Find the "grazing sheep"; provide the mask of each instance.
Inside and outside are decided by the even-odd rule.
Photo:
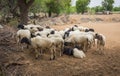
[[[95,32],[93,28],[89,28],[89,31],[94,32]]]
[[[44,30],[42,31],[38,31],[34,33],[35,36],[39,35],[43,37],[47,37],[50,33],[49,31]]]
[[[85,53],[81,50],[79,50],[76,48],[74,48],[73,51],[73,56],[77,58],[82,58],[86,57]]]
[[[79,30],[78,26],[76,25],[75,25],[71,27],[72,31]]]
[[[88,28],[90,29],[85,29],[85,32],[94,32],[94,29],[92,28]]]
[[[16,27],[19,29],[24,29],[24,25],[22,24],[20,24]]]
[[[65,39],[69,36],[70,32],[66,31],[64,34],[63,39]]]
[[[65,46],[63,53],[64,54],[71,56],[73,55],[73,48],[66,48]]]
[[[31,47],[30,46],[34,49],[36,54],[35,55],[36,58],[40,57],[38,56],[43,54],[41,53],[46,50],[49,50],[51,55],[50,58],[52,60],[53,60],[57,57],[56,56],[57,49],[60,53],[60,57],[63,54],[70,55],[71,57],[71,55],[78,58],[83,58],[87,56],[83,53],[85,52],[89,49],[94,45],[95,45],[95,38],[97,41],[97,50],[103,50],[105,45],[105,36],[101,34],[95,33],[93,28],[91,28],[80,26],[75,25],[71,27],[67,28],[64,30],[56,31],[55,29],[48,27],[50,26],[43,27],[39,25],[30,24],[28,25],[24,25],[20,24],[19,26],[18,24],[19,31],[17,31],[17,43],[20,44],[25,44],[23,43],[27,44],[27,47]]]
[[[63,39],[65,31],[61,30],[57,32],[62,36]]]
[[[60,54],[61,57],[62,55],[62,54],[64,46],[64,42],[63,38],[58,36],[59,37],[50,37],[54,42],[55,48],[56,46],[55,50],[59,50]],[[48,35],[48,37],[49,37],[49,36]]]
[[[27,47],[28,49],[30,44],[31,46],[30,40],[25,37],[23,37],[20,42],[21,44],[26,43],[27,45]]]
[[[46,37],[50,38],[53,37],[58,38],[62,38],[63,39],[61,35],[58,33],[54,33],[56,34],[50,34]]]
[[[69,36],[75,34],[84,34],[86,32],[82,32],[78,30],[74,30],[76,31],[71,31]]]
[[[52,39],[48,38],[42,38],[41,36],[38,36],[31,38],[30,41],[27,37],[26,40],[31,42],[27,43],[26,41],[26,44],[31,45],[33,49],[34,49],[36,54],[35,57],[36,58],[38,58],[40,54],[41,55],[42,55],[42,51],[48,49],[50,52],[51,53],[50,60],[54,60],[56,56],[56,52],[54,42]],[[41,51],[38,51],[39,50]]]
[[[95,45],[95,36],[93,32],[88,32],[85,34],[88,38],[89,46],[88,47],[90,48]]]
[[[20,43],[24,43],[20,40],[23,40],[21,39],[25,37],[29,39],[30,39],[31,35],[30,31],[28,30],[20,29],[22,30],[18,30],[16,35],[18,36],[16,36],[18,45],[19,47]],[[23,47],[22,48],[23,50]]]
[[[79,31],[84,31],[84,27],[82,26],[80,26],[78,27]]]
[[[72,35],[64,40],[66,41],[65,42],[74,44],[72,45],[74,46],[82,46],[84,48],[82,50],[86,52],[88,48],[88,40],[87,36],[83,35]]]
[[[45,28],[47,29],[51,29],[50,26],[46,26]]]
[[[67,47],[64,48],[63,54],[70,55],[68,56],[73,56],[77,58],[82,58],[86,57],[85,53],[81,50],[78,49],[80,49],[77,45],[77,48],[75,45],[75,48]]]
[[[97,50],[104,50],[105,42],[105,36],[103,34],[99,34],[97,33],[96,32],[95,37],[97,40]]]
[[[73,31],[71,29],[69,30],[64,32],[64,34],[63,39],[64,39],[70,36],[70,35],[79,33],[81,31],[77,30]]]
[[[38,28],[34,27],[32,27],[29,29],[31,33],[34,33],[38,31]]]
[[[30,30],[31,33],[33,33],[37,31],[42,31],[43,29],[43,27],[39,25],[29,24],[30,25],[25,25],[24,28]]]

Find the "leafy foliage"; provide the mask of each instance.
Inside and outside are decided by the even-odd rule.
[[[76,7],[77,13],[82,13],[83,14],[87,9],[87,5],[89,4],[90,0],[78,0],[76,3]]]
[[[95,12],[103,12],[103,7],[99,6],[95,6],[97,7],[94,7]]]
[[[102,0],[102,5],[104,8],[104,10],[109,11],[110,11],[114,8],[113,7],[114,0],[104,0],[103,2]]]
[[[46,5],[48,10],[49,15],[51,13],[56,13],[58,16],[61,12],[68,13],[70,12],[70,4],[71,0],[51,0],[47,2],[46,1]]]
[[[115,7],[114,6],[113,11],[120,11],[120,6],[119,7]]]

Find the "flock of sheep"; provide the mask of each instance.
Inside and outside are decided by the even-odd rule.
[[[75,57],[80,58],[86,57],[85,52],[94,46],[97,45],[97,50],[103,50],[105,45],[105,36],[101,34],[97,33],[95,33],[94,29],[81,26],[79,26],[75,25],[69,28],[64,28],[66,29],[62,30],[59,31],[49,27],[50,26],[41,27],[43,26],[30,24],[28,25],[20,25],[22,24],[18,25],[19,30],[17,32],[16,36],[18,45],[22,47],[23,49],[23,45],[20,44],[26,44],[26,47],[29,49],[33,49],[35,52],[35,58],[37,58],[47,51],[50,51],[50,60],[54,60],[56,57],[56,52],[59,52],[60,56],[62,56],[62,54],[71,55]]]

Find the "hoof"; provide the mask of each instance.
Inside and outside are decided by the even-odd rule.
[[[34,58],[36,59],[40,58],[38,57],[40,56],[36,57]]]
[[[37,60],[38,58],[39,57],[34,58]]]
[[[50,60],[53,60],[51,57]]]
[[[50,60],[55,60],[55,56],[54,55],[51,59],[50,57]]]

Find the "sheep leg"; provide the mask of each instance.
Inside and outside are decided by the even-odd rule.
[[[42,56],[43,52],[44,51],[40,50],[40,56]]]
[[[62,57],[63,54],[64,46],[64,45],[65,44],[62,44],[60,53]]]
[[[51,49],[50,51],[51,55],[50,60],[53,60],[54,56],[53,55],[53,50]]]
[[[104,45],[101,44],[100,47],[101,45],[100,49],[103,50],[104,50]]]
[[[59,51],[61,57],[62,55],[62,45],[59,45]]]
[[[35,57],[37,60],[39,56],[39,53],[37,49],[35,49],[36,56]]]
[[[53,49],[50,49],[51,53],[51,55],[50,60],[54,60],[56,56],[56,52],[55,47],[50,47]]]
[[[22,52],[24,48],[21,44]]]
[[[53,49],[54,53],[53,54],[53,60],[55,60],[56,55],[56,51],[54,47],[54,51]]]
[[[89,42],[88,47],[90,50],[92,43],[92,42]]]
[[[27,49],[29,49],[29,45],[27,45]]]
[[[83,48],[86,53],[86,49],[84,44]]]
[[[97,50],[95,51],[99,51],[99,45],[97,45]]]
[[[102,50],[104,50],[104,46],[102,46]]]
[[[60,56],[62,56],[62,50],[60,50]]]
[[[85,42],[83,46],[84,52],[87,52],[87,49],[88,47],[86,43]]]
[[[95,39],[93,39],[93,48],[95,45]]]
[[[18,38],[17,37],[17,41],[18,49],[20,47],[20,43]]]
[[[100,50],[100,42],[101,41],[97,40],[97,51]]]

